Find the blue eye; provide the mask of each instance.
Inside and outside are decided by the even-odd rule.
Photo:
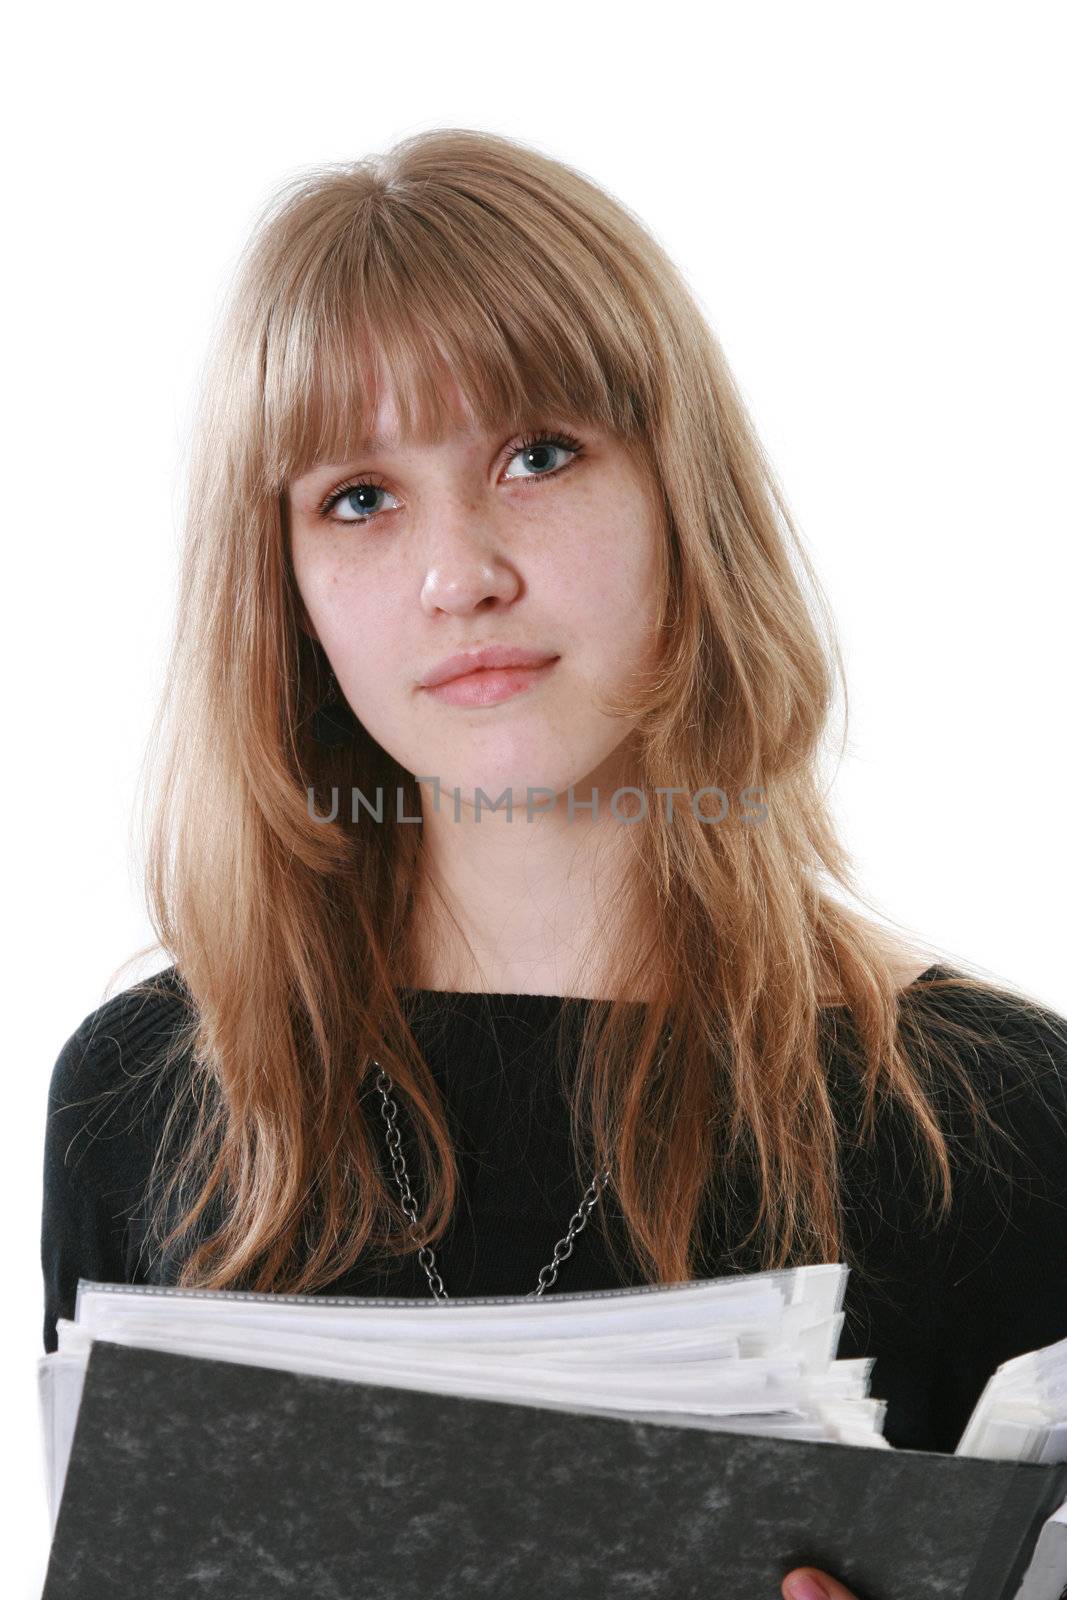
[[[339,505],[341,501],[352,501],[358,496],[365,499],[377,494],[389,494],[384,484],[370,477],[362,477],[359,481],[345,484],[331,492],[320,508],[320,515],[330,519],[335,506]],[[348,510],[370,511],[370,516],[358,515],[351,517],[332,517],[332,520],[350,524],[354,522],[368,521],[379,512],[361,503],[357,506],[349,505]]]
[[[330,492],[317,510],[319,516],[348,526],[373,520],[382,510],[366,503],[379,493],[395,499],[382,481],[373,475],[362,475],[359,479],[346,482]],[[517,456],[543,457],[547,453],[562,451],[573,458],[581,453],[580,441],[561,433],[539,432],[519,441],[509,449],[507,459],[509,463]],[[540,462],[534,461],[534,471],[507,478],[511,482],[558,476],[570,463],[543,468]],[[348,510],[357,513],[351,516],[335,516],[334,511],[344,501]]]
[[[541,433],[521,441],[509,453],[509,461],[517,457],[561,450],[573,456],[580,452],[580,446],[576,440],[559,435],[545,433]],[[552,476],[556,473],[537,471],[529,476],[537,477]]]

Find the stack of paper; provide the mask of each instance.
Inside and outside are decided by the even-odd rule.
[[[834,1263],[659,1287],[538,1297],[476,1297],[435,1301],[262,1294],[79,1282],[74,1321],[58,1320],[58,1350],[37,1360],[49,1497],[54,1522],[62,1489],[89,1349],[94,1339],[362,1382],[698,1427],[889,1448],[881,1432],[886,1402],[868,1397],[872,1359],[836,1360],[848,1267]]]
[[[136,1448],[178,1448],[168,1411],[139,1420],[120,1403],[124,1380],[154,1383],[143,1362],[200,1357],[187,1386],[203,1394],[189,1415],[201,1415],[213,1385],[243,1427],[239,1384],[226,1387],[225,1372],[259,1367],[312,1380],[339,1380],[361,1409],[344,1408],[353,1428],[333,1444],[362,1464],[378,1426],[400,1441],[406,1428],[424,1441],[410,1494],[424,1480],[429,1413],[402,1392],[496,1402],[655,1427],[684,1482],[686,1429],[735,1437],[712,1450],[742,1498],[721,1526],[715,1558],[735,1584],[755,1558],[746,1543],[744,1477],[803,1490],[826,1517],[842,1494],[842,1530],[825,1529],[826,1549],[842,1538],[842,1558],[862,1540],[871,1578],[901,1559],[886,1505],[870,1525],[856,1521],[861,1503],[903,1481],[889,1462],[907,1460],[906,1477],[925,1494],[973,1496],[956,1507],[959,1524],[985,1505],[958,1552],[936,1550],[943,1523],[927,1531],[922,1574],[963,1586],[972,1561],[999,1568],[989,1595],[1057,1600],[1067,1554],[1067,1507],[1050,1516],[1063,1497],[1063,1462],[1067,1462],[1067,1341],[1004,1363],[986,1388],[955,1454],[1025,1464],[945,1472],[953,1457],[891,1450],[882,1433],[886,1405],[868,1394],[873,1359],[837,1360],[848,1267],[828,1264],[679,1284],[580,1293],[432,1300],[283,1295],[79,1282],[74,1321],[58,1322],[58,1350],[37,1361],[49,1504],[55,1532],[91,1351],[99,1346],[93,1419],[79,1439],[79,1506],[65,1514],[64,1560],[73,1572],[83,1558],[126,1572],[130,1551],[108,1553],[96,1538],[92,1495],[98,1448],[110,1452],[100,1470],[121,1476],[133,1429],[163,1426],[168,1443]],[[502,1408],[484,1416],[486,1441],[499,1429],[502,1449],[545,1452],[558,1476],[581,1469],[582,1451],[604,1447],[641,1473],[650,1449],[633,1433],[593,1436],[530,1431],[524,1448]],[[779,1491],[757,1520],[773,1514],[775,1529],[806,1514]],[[289,1409],[271,1428],[316,1397],[278,1376]],[[259,1532],[268,1543],[278,1531],[252,1488],[247,1516],[266,1518]],[[66,1596],[67,1569],[54,1554],[51,1594]],[[653,1480],[628,1488],[635,1509],[647,1504]],[[165,1388],[179,1372],[160,1366],[158,1404],[166,1407]],[[676,1576],[693,1555],[667,1543]],[[646,1560],[660,1560],[654,1529],[645,1528]],[[113,1414],[121,1435],[106,1446],[100,1431]],[[436,1467],[445,1485],[458,1468],[444,1455]],[[826,1443],[832,1451],[784,1457],[809,1443]],[[870,1446],[881,1455],[852,1458],[841,1446]],[[220,1535],[191,1521],[213,1552]],[[552,1453],[573,1437],[574,1463]],[[294,1551],[278,1546],[270,1561],[296,1561]],[[130,1485],[107,1481],[107,1491],[130,1496]],[[237,1456],[229,1456],[229,1482],[242,1470]],[[725,1529],[738,1533],[737,1549],[728,1553]],[[476,1498],[491,1491],[480,1480],[469,1489]],[[552,1476],[537,1491],[554,1494]],[[1026,1589],[1018,1588],[1033,1553]]]
[[[1053,1345],[1024,1354],[1001,1364],[990,1378],[958,1443],[956,1454],[994,1459],[1006,1459],[1047,1463],[1067,1460],[1067,1338]]]

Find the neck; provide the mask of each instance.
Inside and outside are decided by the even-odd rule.
[[[633,861],[633,825],[620,824],[609,812],[594,821],[584,812],[568,823],[565,804],[562,819],[547,811],[529,823],[519,808],[509,824],[506,815],[483,812],[478,823],[464,811],[458,824],[445,812],[425,814],[412,921],[414,987],[473,992],[620,997],[603,930],[617,927],[629,947],[635,929],[649,924],[636,910],[627,872]]]

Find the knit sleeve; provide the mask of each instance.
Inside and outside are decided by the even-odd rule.
[[[109,1197],[106,1169],[84,1137],[85,1096],[96,1076],[89,1060],[81,1028],[65,1042],[53,1068],[48,1096],[44,1154],[41,1254],[44,1283],[44,1347],[47,1353],[57,1348],[56,1322],[59,1317],[73,1319],[78,1276],[104,1281],[121,1281],[123,1254],[122,1226]]]
[[[106,1282],[138,1281],[131,1268],[130,1221],[144,1195],[159,1130],[161,1102],[145,1072],[182,1012],[171,968],[155,978],[156,987],[138,986],[112,997],[86,1018],[62,1046],[50,1075],[44,1140],[41,1251],[44,1297],[43,1344],[48,1354],[57,1348],[57,1318],[74,1318],[78,1278]]]
[[[952,1450],[988,1378],[1001,1363],[1017,1355],[1067,1338],[1067,1020],[1052,1012],[1005,1018],[1005,1040],[1025,1053],[1024,1066],[993,1047],[982,1055],[979,1085],[1000,1132],[990,1132],[985,1162],[970,1164],[958,1178],[954,1222],[945,1233],[932,1282],[936,1361],[932,1385],[936,1429]]]

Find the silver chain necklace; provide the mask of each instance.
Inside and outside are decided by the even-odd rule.
[[[390,1099],[393,1082],[375,1060],[371,1065],[378,1068],[376,1084],[382,1098],[382,1112],[386,1127],[394,1174],[401,1193],[403,1210],[411,1225],[410,1231],[415,1235],[417,1216],[403,1157],[400,1151],[400,1135],[395,1121],[396,1103]],[[539,1297],[556,1282],[560,1263],[572,1254],[574,1237],[584,1228],[594,1205],[599,1197],[598,1186],[606,1185],[610,1176],[609,1167],[598,1180],[594,1179],[571,1221],[565,1238],[556,1244],[552,1262],[540,1270],[537,1287],[525,1298]],[[418,1252],[418,1258],[425,1271],[435,1300],[449,1298],[435,1264],[434,1251],[424,1244]]]

